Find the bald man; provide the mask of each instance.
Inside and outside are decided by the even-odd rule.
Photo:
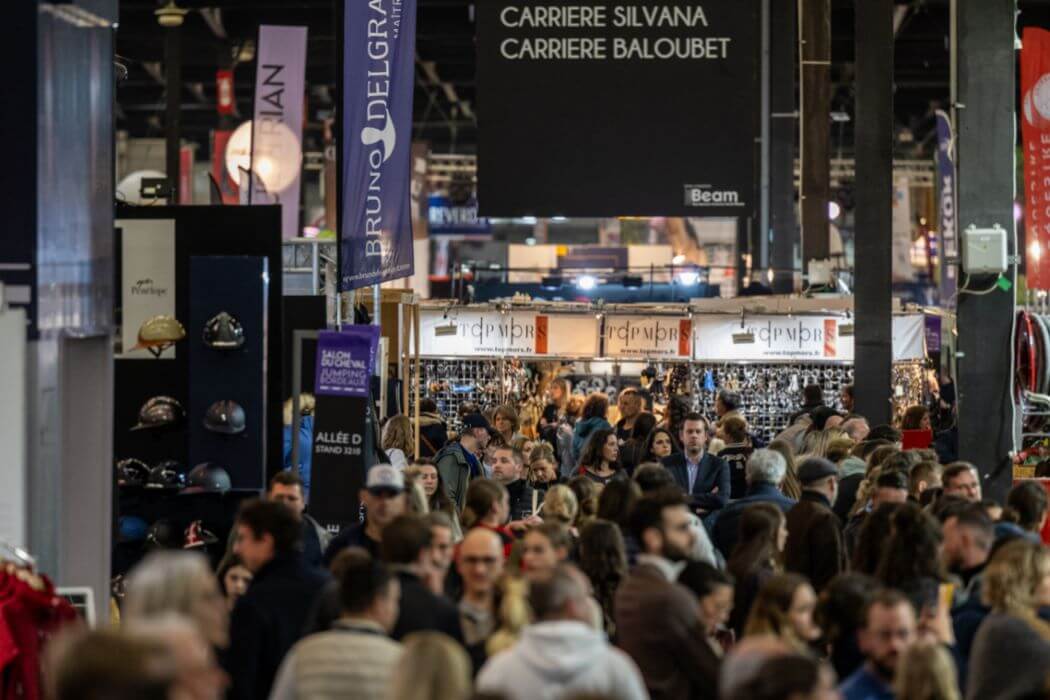
[[[496,588],[504,569],[503,545],[498,535],[484,528],[474,528],[467,533],[459,548],[456,565],[463,582],[463,594],[459,604],[460,617],[465,643],[476,661],[483,657],[484,644],[497,628],[495,601]]]

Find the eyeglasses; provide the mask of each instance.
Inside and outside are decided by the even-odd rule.
[[[460,560],[463,565],[468,566],[474,566],[483,565],[487,567],[495,566],[500,560],[498,557],[485,557],[463,556]]]

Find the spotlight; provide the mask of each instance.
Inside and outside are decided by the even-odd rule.
[[[829,220],[834,220],[838,219],[841,214],[841,207],[838,202],[830,201],[828,205],[829,215]]]
[[[699,282],[700,274],[696,271],[684,271],[677,274],[677,278],[680,284],[687,286],[691,286],[695,285]]]
[[[686,263],[687,259],[685,255],[680,254],[673,257],[672,262],[673,265],[682,265]]]
[[[576,285],[580,290],[589,291],[594,289],[597,285],[597,279],[591,275],[583,275],[576,279]]]

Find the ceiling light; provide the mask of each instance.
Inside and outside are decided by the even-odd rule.
[[[838,219],[841,214],[841,207],[838,202],[830,201],[828,205],[829,219],[834,220]]]
[[[576,285],[580,290],[589,291],[594,289],[597,285],[597,279],[591,275],[583,275],[576,279]]]
[[[157,9],[154,13],[159,24],[164,27],[171,28],[176,28],[183,24],[185,16],[188,12],[188,10],[178,7],[173,0],[169,0],[165,5]]]
[[[685,255],[680,254],[673,257],[671,261],[673,265],[681,265],[686,263],[687,259]]]
[[[677,274],[677,278],[680,284],[687,286],[691,286],[696,285],[699,281],[700,273],[694,270],[692,271],[684,271]]]

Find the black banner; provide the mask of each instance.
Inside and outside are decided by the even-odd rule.
[[[478,149],[479,213],[485,216],[750,216],[754,210],[760,95],[759,64],[759,16],[757,0],[666,0],[583,0],[569,4],[556,0],[488,0],[477,5],[478,25],[479,145]]]
[[[360,505],[358,494],[365,484],[367,469],[375,463],[371,403],[370,399],[359,397],[318,395],[316,399],[311,470],[310,513],[320,524],[331,532],[337,532],[345,526],[357,522]]]

